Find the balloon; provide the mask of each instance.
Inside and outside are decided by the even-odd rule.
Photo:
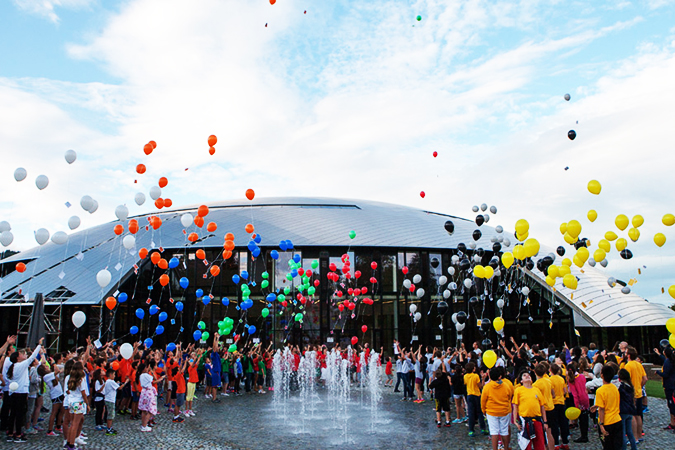
[[[36,241],[39,245],[43,245],[44,244],[49,240],[49,235],[50,237],[49,231],[43,228],[41,228],[35,231],[35,237]]]
[[[597,218],[597,212],[594,210],[589,210],[587,214],[587,217],[590,222],[594,222]]]
[[[85,323],[86,317],[85,313],[81,311],[76,311],[72,316],[72,322],[75,327],[76,328],[80,328]]]
[[[149,191],[150,198],[154,201],[154,200],[158,200],[161,196],[161,188],[160,188],[157,186],[152,186]]]
[[[578,238],[578,237],[581,232],[582,228],[580,223],[576,220],[572,220],[567,223],[566,232],[568,234],[572,237],[574,238]]]
[[[581,413],[581,410],[575,407],[571,407],[566,409],[565,416],[570,420],[574,420],[578,419]]]
[[[569,101],[571,97],[570,94],[569,95],[568,93],[564,95],[564,99],[567,101]]]
[[[505,252],[502,256],[501,260],[503,265],[508,269],[513,264],[514,260],[514,255],[510,252]]]
[[[52,235],[51,240],[53,242],[58,245],[62,245],[66,243],[68,239],[68,235],[65,232],[61,231],[57,231]]]
[[[141,192],[137,192],[139,193],[136,193],[134,199],[135,203],[139,206],[144,204],[146,199],[145,194]]]
[[[125,343],[120,346],[120,353],[123,358],[128,360],[129,358],[130,360],[133,355],[133,347],[130,343]]]
[[[524,219],[520,219],[516,222],[515,227],[516,233],[519,235],[524,235],[528,233],[529,227],[529,223]]]
[[[49,184],[49,180],[47,176],[43,175],[39,175],[36,179],[35,183],[38,189],[41,190],[45,189],[48,185]]]
[[[521,289],[521,291],[524,296],[528,296],[530,292],[530,291],[529,287],[525,286]]]
[[[482,232],[479,230],[474,230],[473,234],[472,232],[472,238],[475,240],[473,241],[478,241],[482,236]]]
[[[421,299],[425,294],[425,290],[422,288],[418,288],[416,292],[417,297]]]
[[[623,231],[627,228],[629,224],[629,220],[627,216],[623,214],[619,214],[616,218],[615,220],[615,224],[617,228]]]
[[[253,189],[247,189],[245,194],[247,199],[249,200],[253,200],[255,196],[255,193]]]
[[[177,311],[183,311],[184,306],[182,302],[178,301],[175,305]]]
[[[596,180],[592,180],[588,182],[587,188],[589,192],[595,195],[598,195],[601,191],[601,184]]]
[[[635,215],[632,219],[632,221],[631,222],[634,228],[639,228],[644,222],[644,218],[640,215]]]
[[[568,133],[568,137],[570,140],[574,140],[576,137],[576,132],[574,130],[570,130]]]
[[[632,258],[633,256],[632,252],[628,249],[626,248],[620,252],[620,256],[624,259],[628,260]]]
[[[93,202],[94,202],[93,198],[88,195],[86,195],[81,198],[80,203],[81,206],[83,210],[88,211],[92,208],[94,204]]]
[[[671,334],[669,338],[669,343],[671,347],[675,348],[675,334]]]
[[[438,282],[439,285],[442,286],[446,284],[448,280],[446,276],[443,275],[439,277]]]
[[[662,233],[657,233],[656,235],[655,233],[654,240],[655,244],[659,247],[661,247],[665,244],[666,240],[666,238],[664,234]]]
[[[159,335],[163,334],[164,330],[164,327],[161,325],[157,325],[156,329],[155,330],[155,334]]]
[[[493,321],[493,326],[495,330],[495,331],[499,332],[500,331],[504,328],[505,323],[503,318],[501,317],[496,317]]]
[[[416,322],[420,320],[421,320],[421,314],[420,312],[416,312],[413,317],[415,322]]]
[[[91,214],[95,213],[99,206],[97,201],[96,200],[92,200],[92,205],[90,209],[87,211]]]
[[[504,300],[505,299],[500,298],[497,302],[497,304],[498,308],[502,309],[503,308],[505,303]]]
[[[73,150],[67,150],[64,155],[64,157],[66,161],[68,164],[72,164],[76,160],[77,156],[76,152]]]
[[[137,326],[134,326],[130,327],[130,334],[134,335],[138,333],[139,332],[139,328]]]
[[[666,322],[666,327],[668,331],[672,334],[675,334],[675,318],[669,318]],[[673,288],[673,286],[670,287]],[[669,291],[670,293],[670,288]]]
[[[158,313],[159,311],[159,307],[156,305],[151,305],[149,309],[149,311],[150,315],[154,315]]]
[[[454,232],[454,224],[452,221],[448,220],[447,222],[446,220],[444,227],[448,234],[452,235]],[[675,222],[675,216],[674,218],[674,224]]]
[[[485,268],[481,265],[476,265],[473,270],[473,275],[478,278],[483,278],[485,274]]]
[[[628,294],[632,291],[631,290],[629,286],[624,286],[623,288],[622,286],[621,292],[624,294]]]
[[[120,220],[126,220],[128,216],[129,212],[128,208],[124,205],[120,205],[116,207],[115,212],[116,217]]]
[[[17,182],[23,181],[26,177],[27,175],[27,171],[23,168],[19,167],[21,168],[17,168],[14,173],[14,177]]]
[[[111,281],[112,277],[111,273],[108,270],[104,269],[100,271],[99,271],[96,276],[96,280],[99,285],[101,288],[105,288]]]
[[[414,284],[419,284],[422,280],[421,275],[417,274],[413,276],[413,280],[412,280]]]
[[[137,318],[142,320],[144,318],[145,314],[144,310],[140,308],[138,308],[135,313]]]
[[[11,230],[11,225],[6,221],[0,221],[0,233]]]
[[[444,301],[440,301],[437,306],[437,310],[439,314],[439,315],[444,316],[447,312],[449,308],[448,304]],[[445,291],[448,292],[450,291]]]
[[[421,15],[418,15],[416,18],[417,21],[421,21],[422,19]]]
[[[459,332],[463,331],[466,325],[465,323],[459,323],[456,325],[456,329],[458,333]]]
[[[354,230],[351,230],[349,233],[349,237],[350,239],[354,239],[356,236],[356,234]]]
[[[411,314],[414,314],[417,310],[417,306],[416,304],[412,304],[409,306],[409,310]]]
[[[461,324],[465,324],[465,323],[467,319],[467,315],[465,311],[459,311],[457,314],[456,319],[457,317],[457,323]]]
[[[480,228],[485,221],[485,220],[484,216],[479,214],[479,215],[476,216],[475,220],[476,226],[477,224]]]
[[[522,261],[523,260],[527,257],[525,253],[525,251],[522,245],[516,245],[514,248],[513,252],[513,256],[517,259]]]
[[[483,355],[482,359],[484,364],[489,368],[492,368],[495,364],[497,360],[497,356],[495,352],[492,350],[487,350]]]
[[[468,278],[464,280],[464,286],[468,289],[470,289],[473,284],[472,280]]]
[[[570,289],[575,290],[577,287],[578,282],[576,278],[573,274],[568,274],[563,277],[563,283],[566,287]]]
[[[117,300],[112,296],[107,298],[105,303],[107,308],[112,311],[115,307],[117,303]]]
[[[628,232],[629,238],[634,242],[635,242],[639,239],[640,235],[640,233],[638,229],[636,228],[630,228]]]
[[[420,193],[420,197],[423,198],[425,198],[425,194],[426,195],[424,191],[421,191]]]
[[[203,297],[204,294],[202,289],[197,289],[195,293],[196,293],[196,297],[199,298]]]
[[[593,258],[596,262],[600,262],[606,258],[606,252],[602,249],[600,248],[594,251]]]
[[[144,344],[146,348],[148,348],[152,347],[153,343],[153,339],[151,338],[147,338],[144,340]]]
[[[162,286],[166,286],[169,284],[170,280],[169,276],[166,274],[162,274],[159,278],[160,285]]]
[[[662,219],[662,223],[667,226],[673,226],[671,225],[675,224],[675,215],[668,213],[669,214],[665,214]]]
[[[135,246],[135,241],[136,243],[135,237],[131,235],[128,235],[123,238],[123,242],[122,242],[125,249],[130,250],[134,248]]]
[[[539,242],[535,239],[531,238],[529,239],[528,239],[524,242],[523,247],[525,251],[525,255],[528,257],[532,257],[539,253],[540,246]]]

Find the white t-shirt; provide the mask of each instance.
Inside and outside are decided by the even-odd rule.
[[[53,382],[56,377],[53,372],[46,374],[43,378],[43,380],[47,385],[50,390],[50,397],[52,400],[58,398],[63,395],[63,390],[61,385],[58,381],[54,387]]]
[[[144,389],[148,389],[152,388],[152,383],[154,379],[153,376],[147,373],[144,373],[140,375],[140,380],[141,388]]]
[[[105,383],[103,383],[99,381],[95,381],[95,388],[94,397],[95,401],[104,401],[104,389]]]
[[[103,392],[105,396],[105,401],[114,403],[116,402],[117,390],[120,386],[119,384],[112,379],[108,379],[105,383],[105,386]]]
[[[86,391],[86,378],[83,378],[77,390],[71,392],[67,387],[69,380],[70,376],[68,376],[65,381],[66,385],[66,392],[69,406],[70,405],[77,402],[83,402],[84,400],[82,395],[82,391]]]

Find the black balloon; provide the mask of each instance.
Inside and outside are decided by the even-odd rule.
[[[486,318],[481,319],[481,323],[480,328],[485,332],[489,331],[491,323],[490,319]]]
[[[457,323],[463,324],[466,323],[467,317],[467,315],[465,311],[460,311],[457,313],[456,320],[457,318]]]
[[[465,253],[466,253],[467,249],[466,245],[463,243],[459,243],[457,246],[457,248],[460,252]]]
[[[452,221],[448,220],[447,222],[446,220],[444,227],[446,231],[450,234],[453,234],[454,232],[454,224]]]
[[[568,133],[568,137],[570,140],[574,140],[576,137],[576,132],[574,130],[570,130]]]
[[[529,258],[528,258],[526,262],[526,267],[528,270],[532,270],[534,267],[535,266],[533,261]]]
[[[565,253],[565,248],[563,246],[559,246],[556,251],[557,251],[557,254],[562,257]]]
[[[468,270],[471,266],[471,265],[470,261],[466,258],[460,260],[459,265],[460,270]]]
[[[581,238],[583,239],[579,239],[574,245],[577,250],[580,248],[584,247],[588,247],[588,239],[586,238]]]
[[[497,242],[493,244],[493,252],[495,253],[499,253],[501,251],[502,247],[501,243]]]
[[[487,338],[483,340],[482,343],[483,348],[491,348],[492,346],[492,341],[488,338]]]
[[[499,258],[497,257],[493,257],[489,262],[489,267],[490,265],[493,269],[497,269],[499,265]]]
[[[620,252],[620,256],[624,259],[628,260],[632,258],[633,256],[632,252],[628,249],[625,249]]]
[[[478,241],[481,237],[482,236],[482,232],[481,231],[477,229],[476,231],[475,229],[472,235],[474,241]]]
[[[476,250],[476,255],[480,256],[481,258],[485,253],[484,249],[480,248],[479,248],[477,249]]]
[[[469,303],[477,303],[479,301],[477,297],[475,296],[474,296],[469,299]]]
[[[669,345],[669,340],[667,339],[662,339],[660,342],[660,346],[664,348],[668,347]]]
[[[442,316],[444,316],[447,312],[449,307],[448,306],[447,302],[443,301],[440,301],[437,305],[437,309],[439,314]]]
[[[430,262],[431,265],[434,269],[438,267],[440,263],[438,259],[436,258],[432,258],[432,260]]]
[[[480,227],[484,222],[485,220],[483,215],[479,214],[480,215],[477,215],[475,219],[475,223]]]

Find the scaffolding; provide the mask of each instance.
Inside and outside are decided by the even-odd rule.
[[[62,342],[61,343],[63,314],[63,303],[76,294],[61,285],[60,287],[46,295],[44,301],[44,321],[46,336],[47,350],[60,351]],[[20,340],[24,335],[24,343],[27,338],[34,309],[34,303],[31,301],[18,301],[19,313],[17,328],[17,334]]]

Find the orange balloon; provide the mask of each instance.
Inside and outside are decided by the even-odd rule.
[[[139,174],[142,174],[146,172],[146,166],[143,164],[138,164],[136,168],[136,172]]]
[[[248,233],[253,233],[254,230],[254,226],[251,224],[247,224],[245,227],[245,231]]]
[[[216,231],[217,229],[217,224],[213,222],[209,222],[207,226],[207,231],[212,232]]]
[[[165,177],[161,177],[159,180],[158,184],[160,188],[163,188],[167,186],[168,184],[168,179]]]
[[[139,251],[139,255],[140,259],[144,259],[147,257],[148,253],[148,252],[147,248],[141,248]]]
[[[270,4],[273,5],[276,3],[276,0],[270,0]]]
[[[139,227],[138,223],[136,219],[131,219],[128,224],[128,228],[130,233],[133,234],[137,233],[139,229]]]
[[[160,276],[159,281],[161,286],[165,286],[169,284],[169,276],[166,274],[164,274]],[[164,261],[163,259],[162,261]]]
[[[26,268],[26,265],[22,262],[20,262],[16,264],[16,270],[20,273],[21,273],[25,272]]]
[[[168,263],[166,259],[162,258],[161,258],[157,264],[159,268],[164,270],[168,269]]]
[[[164,201],[161,197],[155,200],[155,204],[156,208],[161,209],[164,207]]]
[[[210,272],[213,277],[218,276],[220,272],[220,267],[215,265],[210,268]]]
[[[214,135],[210,135],[208,139],[208,144],[211,148],[212,147],[217,143],[217,137]]]
[[[162,221],[159,217],[155,216],[152,216],[151,219],[151,226],[156,230],[161,226],[162,222]]]
[[[198,215],[199,217],[203,217],[207,216],[209,212],[209,208],[205,205],[201,205],[198,209]]]
[[[111,365],[111,368],[115,371],[119,370],[119,362],[117,361],[113,361]]]
[[[167,198],[168,199],[164,199],[164,207],[168,207],[167,208],[172,206],[172,200]]]
[[[204,223],[204,218],[200,216],[196,216],[194,220],[195,225],[200,228],[203,227]]]
[[[199,238],[199,236],[194,232],[193,232],[188,235],[188,241],[193,242],[197,241]]]
[[[210,155],[214,155],[216,150],[215,147],[210,147],[209,149],[209,153]]]
[[[232,251],[228,250],[224,250],[222,254],[223,258],[223,259],[227,260],[228,259],[232,256]]]
[[[255,198],[255,193],[253,189],[247,189],[246,194],[245,194],[248,200],[253,200],[254,196]]]
[[[121,235],[124,231],[124,227],[120,224],[116,224],[114,228],[114,233],[117,235]]]
[[[117,300],[113,297],[111,296],[106,299],[106,306],[109,310],[113,310],[115,307],[117,303]]]
[[[228,233],[225,235],[225,239],[226,241],[228,240],[233,241],[234,239],[234,234],[232,233]]]
[[[149,143],[144,146],[144,152],[146,155],[150,155],[154,149],[154,147]]]
[[[150,142],[149,140],[149,143],[152,147],[154,150],[157,146],[157,145],[155,141],[151,140]]]
[[[201,260],[205,259],[205,254],[204,250],[200,249],[196,251],[196,257]]]
[[[232,251],[235,247],[234,241],[228,240],[224,242],[224,249],[230,251]]]
[[[152,252],[151,257],[151,262],[156,266],[161,259],[161,257],[160,253],[155,251],[156,252]]]

